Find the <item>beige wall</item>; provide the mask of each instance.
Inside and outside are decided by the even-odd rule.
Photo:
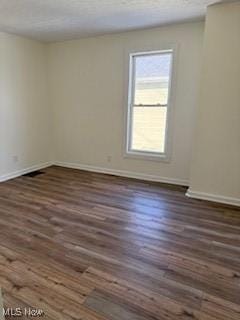
[[[56,161],[67,164],[88,165],[96,167],[139,173],[159,177],[165,177],[170,180],[181,183],[186,183],[189,179],[192,139],[195,120],[195,112],[198,100],[198,95],[201,64],[201,57],[204,23],[189,23],[142,31],[131,32],[52,44],[49,49],[49,61],[51,102],[54,112],[54,119],[56,154]],[[133,47],[146,49],[153,46],[160,49],[168,44],[178,45],[178,54],[176,66],[177,85],[175,95],[173,119],[173,137],[171,162],[167,163],[123,158],[124,126],[124,113],[126,106],[125,96],[126,92],[126,51]]]
[[[199,108],[198,122],[192,168],[190,191],[198,197],[202,193],[215,196],[216,200],[228,201],[233,202],[234,198],[239,205],[240,203],[240,2],[227,4],[217,5],[213,6],[208,9],[205,35],[202,85]]]
[[[0,32],[0,181],[25,169],[47,163],[53,159],[65,165],[94,169],[119,173],[137,175],[177,183],[189,183],[191,167],[191,177],[190,196],[239,204],[240,194],[240,69],[239,61],[240,50],[240,3],[209,7],[208,11],[204,50],[204,63],[202,72],[202,49],[204,30],[204,23],[188,23],[146,30],[97,37],[47,45]],[[132,49],[162,48],[169,45],[178,47],[175,72],[175,96],[173,109],[172,155],[170,163],[125,158],[123,154],[124,131],[124,114],[126,110],[126,52]],[[196,109],[199,104],[198,124],[195,130]],[[199,103],[199,93],[201,73],[202,73],[202,86]],[[192,140],[195,132],[196,139]],[[194,150],[191,158],[193,144]]]
[[[0,179],[3,179],[21,170],[37,165],[48,162],[51,158],[51,124],[51,115],[49,111],[47,88],[47,51],[46,46],[40,43],[4,33],[0,33]]]

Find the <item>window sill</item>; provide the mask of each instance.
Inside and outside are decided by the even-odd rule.
[[[142,152],[128,151],[124,153],[124,158],[128,158],[132,159],[141,160],[153,161],[160,162],[169,163],[170,161],[170,157],[166,154],[161,154],[153,153],[149,152],[149,153]]]

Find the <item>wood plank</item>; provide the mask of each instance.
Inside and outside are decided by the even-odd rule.
[[[4,307],[41,308],[45,313],[45,319],[120,320],[193,320],[240,320],[240,208],[185,198],[185,187],[136,180],[57,167],[53,166],[44,170],[44,174],[32,178],[24,176],[0,184],[0,286],[3,292]]]

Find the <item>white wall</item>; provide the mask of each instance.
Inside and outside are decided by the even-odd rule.
[[[195,122],[195,113],[198,100],[204,22],[182,24],[149,30],[132,32],[64,42],[49,45],[49,62],[51,102],[54,112],[55,143],[56,149],[56,160],[65,164],[86,165],[141,174],[150,175],[160,180],[164,177],[173,182],[188,183],[189,177],[192,139]],[[170,163],[131,159],[123,158],[124,116],[126,87],[125,74],[127,62],[125,58],[126,52],[133,47],[145,49],[152,46],[161,48],[168,43],[178,45],[178,54],[176,70],[177,79],[177,86],[175,94],[173,125],[174,129],[173,136],[172,155]],[[107,161],[110,155],[111,162]]]
[[[196,137],[191,174],[190,196],[208,198],[213,200],[240,204],[240,61],[240,2],[212,6],[208,8],[204,46],[204,57],[202,77],[202,81]]]
[[[0,33],[0,179],[2,180],[13,175],[17,172],[27,168],[48,162],[51,158],[52,141],[51,140],[51,127],[52,123],[51,114],[49,109],[47,87],[47,50],[46,45],[19,37],[2,33]]]

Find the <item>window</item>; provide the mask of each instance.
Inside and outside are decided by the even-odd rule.
[[[129,88],[127,138],[127,154],[160,158],[167,158],[167,145],[169,105],[171,84],[172,70],[173,50],[162,51],[146,53],[136,53],[130,55]]]

